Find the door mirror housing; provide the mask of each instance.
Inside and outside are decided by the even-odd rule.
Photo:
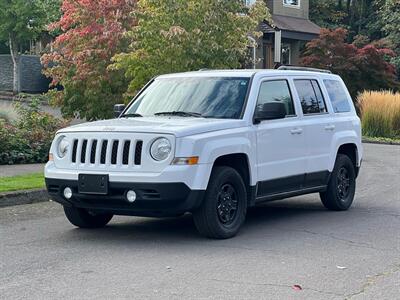
[[[264,120],[269,120],[280,119],[285,118],[287,114],[286,111],[286,107],[284,103],[278,102],[269,102],[267,103],[266,103],[261,106],[257,106],[257,110],[256,111],[254,121],[255,119],[255,123],[259,123]]]
[[[127,107],[123,104],[115,104],[114,107],[114,114],[115,118],[118,118],[122,113],[125,109]]]

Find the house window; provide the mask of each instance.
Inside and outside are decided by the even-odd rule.
[[[299,8],[300,6],[300,0],[283,0],[283,4],[284,6],[293,7]]]
[[[255,0],[244,0],[246,6],[250,7],[251,6],[257,1]]]

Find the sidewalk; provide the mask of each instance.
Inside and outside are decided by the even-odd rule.
[[[22,164],[20,165],[0,165],[0,177],[7,177],[21,175],[43,172],[45,164]]]

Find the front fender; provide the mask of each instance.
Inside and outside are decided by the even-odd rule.
[[[237,129],[227,130],[208,133],[176,139],[176,157],[182,157],[199,156],[199,164],[203,164],[208,166],[206,174],[198,174],[208,182],[214,162],[221,156],[232,154],[244,154],[248,157],[250,180],[251,185],[254,185],[256,181],[256,171],[251,167],[256,165],[255,158],[256,148],[251,146],[255,144],[254,138],[249,128],[241,128]]]

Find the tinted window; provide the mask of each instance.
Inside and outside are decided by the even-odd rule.
[[[316,80],[295,80],[295,85],[301,102],[303,113],[306,114],[324,113],[327,112],[323,96],[320,88]]]
[[[272,81],[267,81],[262,83],[260,89],[258,100],[258,106],[260,107],[264,104],[270,102],[281,102],[285,104],[286,110],[287,115],[295,115],[294,105],[288,84],[287,80],[274,80]]]
[[[321,113],[326,113],[327,111],[327,110],[324,98],[320,87],[319,84],[316,80],[311,80],[312,85],[318,101],[319,107]]]
[[[340,81],[334,80],[324,80],[324,83],[329,95],[330,100],[332,104],[334,111],[334,112],[338,113],[343,112],[350,112],[351,108],[349,103],[347,94]]]
[[[160,78],[151,83],[135,101],[126,113],[137,113],[146,116],[150,116],[162,112],[184,111],[185,112],[200,113],[203,117],[220,118],[231,118],[236,119],[240,118],[243,108],[250,80],[249,78],[223,77],[188,77],[182,78]]]

